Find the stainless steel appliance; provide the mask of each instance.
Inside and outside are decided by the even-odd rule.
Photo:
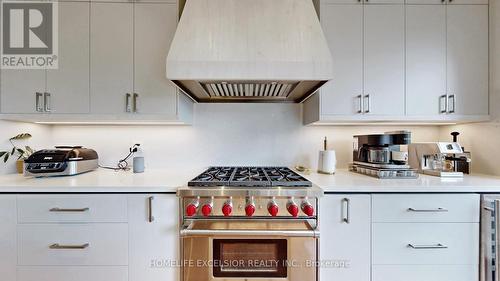
[[[333,68],[332,57],[318,17],[313,1],[309,0],[198,0],[194,1],[180,1],[182,14],[166,60],[166,77],[196,102],[302,102],[333,78]]]
[[[407,131],[396,131],[382,134],[360,135],[354,136],[353,149],[353,163],[349,166],[351,171],[379,178],[414,178],[418,177],[417,172],[408,165],[408,145],[411,141],[411,133]]]
[[[429,143],[414,143],[409,146],[409,162],[411,167],[417,169],[420,173],[442,177],[463,177],[463,172],[457,170],[456,164],[459,162],[470,162],[471,160],[468,154],[464,153],[459,143],[455,142],[431,142]]]
[[[322,196],[323,192],[304,178],[286,167],[212,167],[188,183],[187,187],[180,188],[176,194],[180,197],[181,229],[180,227],[182,267],[181,281],[237,281],[248,280],[287,281],[318,280],[318,270],[317,266],[319,241],[318,214],[318,197]]]
[[[98,155],[96,151],[78,146],[67,147],[65,146],[59,146],[54,149],[47,149],[37,151],[24,161],[24,176],[31,177],[65,176],[75,175],[93,170],[98,168]]]
[[[480,264],[480,281],[500,281],[500,271],[498,267],[498,262],[500,259],[500,251],[497,250],[497,245],[500,245],[500,194],[494,195],[482,195],[481,202],[481,245],[480,249],[481,253]]]

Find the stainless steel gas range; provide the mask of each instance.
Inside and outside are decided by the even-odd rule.
[[[289,281],[318,280],[318,259],[319,237],[318,218],[319,198],[324,193],[321,189],[311,184],[311,182],[286,167],[211,167],[190,182],[187,187],[180,188],[177,193],[180,198],[181,214],[181,226],[180,230],[182,267],[181,281],[240,281],[244,280]]]

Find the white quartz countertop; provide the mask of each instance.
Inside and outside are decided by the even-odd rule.
[[[137,193],[175,193],[178,187],[185,186],[187,182],[203,171],[201,170],[179,170],[157,169],[148,169],[143,173],[135,174],[131,171],[117,171],[105,169],[100,169],[75,176],[34,178],[26,178],[19,174],[4,175],[0,176],[0,193],[29,193],[33,192],[76,193]]]
[[[402,192],[422,192],[426,193],[441,192],[450,192],[459,193],[463,192],[492,193],[500,193],[500,177],[489,176],[485,175],[466,175],[462,178],[454,179],[444,179],[439,177],[424,175],[419,175],[419,179],[379,179],[359,174],[345,170],[338,170],[335,175],[329,175],[314,173],[302,175],[320,187],[326,192],[357,192],[362,193],[389,192],[393,193]]]
[[[75,176],[65,177],[37,178],[27,178],[16,174],[0,176],[0,193],[175,193],[178,187],[186,186],[188,181],[199,174],[204,170],[187,170],[150,169],[140,174],[135,174],[130,171],[116,171],[101,169],[95,171]],[[400,192],[431,193],[435,192],[494,193],[500,193],[500,177],[481,175],[467,175],[462,179],[442,179],[437,177],[422,175],[417,179],[406,179],[394,180],[390,179],[382,180],[339,169],[335,175],[326,175],[315,173],[301,174],[326,192],[341,193],[368,193],[387,192],[396,193]]]

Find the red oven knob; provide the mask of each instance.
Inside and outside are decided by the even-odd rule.
[[[232,212],[232,205],[229,203],[225,203],[222,208],[222,212],[224,216],[230,216]]]
[[[211,214],[212,210],[212,206],[210,204],[206,204],[202,206],[202,212],[203,216],[209,216]]]
[[[302,211],[308,216],[313,216],[314,214],[314,208],[311,204],[306,202],[302,204]]]
[[[194,204],[189,204],[186,208],[186,215],[190,217],[195,215],[197,211],[197,206]]]
[[[270,215],[274,217],[278,215],[279,209],[277,205],[275,204],[277,203],[272,202],[270,203],[269,203],[268,207],[268,211]]]
[[[298,207],[295,203],[291,202],[290,204],[289,202],[287,209],[291,216],[292,215],[293,217],[297,217],[299,212],[299,208]]]
[[[246,216],[253,216],[253,213],[254,215],[256,208],[255,209],[255,205],[252,204],[248,204],[245,208],[245,209]]]

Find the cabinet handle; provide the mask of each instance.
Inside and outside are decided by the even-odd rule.
[[[358,110],[357,112],[358,114],[362,114],[363,112],[363,97],[362,95],[358,95],[357,98],[359,102],[358,106]]]
[[[366,109],[365,109],[364,113],[370,113],[371,111],[371,99],[370,94],[368,94],[363,97],[366,99],[367,103]]]
[[[408,244],[408,247],[414,249],[446,249],[449,247],[439,243],[432,245],[420,245]]]
[[[446,93],[445,95],[440,96],[440,100],[439,104],[440,108],[440,113],[443,114],[447,113],[448,109],[448,101]]]
[[[61,208],[55,207],[48,210],[51,212],[85,212],[90,211],[90,208],[86,207],[84,208]]]
[[[453,95],[449,95],[448,100],[449,100],[448,104],[452,106],[449,106],[448,114],[449,113],[455,113],[456,103],[456,95],[452,94]]]
[[[50,249],[85,249],[89,247],[90,245],[91,244],[87,243],[79,245],[64,245],[56,243],[49,246]]]
[[[138,106],[137,101],[138,103],[139,94],[135,93],[133,93],[133,112],[136,113],[138,112]]]
[[[36,99],[35,103],[36,101],[35,108],[36,112],[42,112],[43,110],[42,103],[41,105],[42,101],[42,93],[40,92],[36,92],[35,95]]]
[[[422,212],[426,213],[437,212],[448,212],[448,210],[440,207],[435,209],[419,209],[411,208],[411,207],[406,210],[409,212]]]
[[[342,221],[345,223],[349,224],[350,222],[350,199],[346,198],[343,198],[342,201],[342,212],[343,216]]]
[[[149,198],[148,196],[148,220],[151,224],[155,219],[153,213],[153,204],[154,196],[150,196]]]
[[[51,112],[51,94],[47,92],[45,92],[44,95],[44,111],[47,112]]]
[[[126,93],[126,112],[129,113],[130,113],[132,109],[131,110],[131,105],[130,98],[131,100],[131,95],[130,93]]]

